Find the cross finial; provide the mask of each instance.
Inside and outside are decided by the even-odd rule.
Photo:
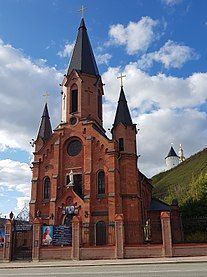
[[[117,77],[117,79],[121,79],[121,87],[123,87],[123,78],[127,77],[125,76],[127,75],[123,75],[121,72],[121,75]]]
[[[84,11],[87,9],[82,5],[80,9],[77,11],[81,13],[81,18],[85,17],[84,16]]]
[[[49,93],[45,92],[43,95],[44,98],[45,96],[45,101],[47,104],[48,101]]]

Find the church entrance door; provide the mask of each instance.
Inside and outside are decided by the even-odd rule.
[[[70,237],[69,239],[72,243],[72,221],[73,215],[71,214],[67,214],[64,220],[64,225],[69,227],[69,235]]]

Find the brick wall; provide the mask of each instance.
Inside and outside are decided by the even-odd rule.
[[[66,260],[70,260],[71,258],[71,247],[59,247],[53,246],[51,247],[41,247],[40,250],[40,260],[59,260],[57,259]]]
[[[82,260],[103,259],[114,259],[115,257],[115,247],[113,246],[111,247],[97,247],[81,248],[80,251],[80,257]]]
[[[174,244],[173,247],[173,256],[176,257],[194,256],[206,256],[207,254],[207,244]]]
[[[157,244],[159,245],[147,245],[132,247],[125,247],[124,254],[124,258],[143,258],[162,257],[162,244]]]

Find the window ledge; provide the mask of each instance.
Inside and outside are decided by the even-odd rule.
[[[50,199],[44,199],[43,198],[42,203],[49,203],[50,201]]]
[[[106,194],[97,194],[97,198],[101,199],[106,198]]]

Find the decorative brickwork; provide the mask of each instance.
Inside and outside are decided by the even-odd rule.
[[[33,221],[33,241],[32,256],[32,260],[35,261],[39,261],[40,259],[40,254],[41,238],[41,220],[37,218]]]
[[[8,219],[6,222],[5,229],[5,239],[3,251],[3,260],[8,262],[11,261],[12,257],[12,238],[13,238],[12,234],[12,230],[13,220]]]
[[[170,217],[170,213],[168,212],[162,212],[161,215],[162,232],[163,248],[163,256],[166,257],[172,257],[173,253],[172,252],[172,241],[171,228]]]

